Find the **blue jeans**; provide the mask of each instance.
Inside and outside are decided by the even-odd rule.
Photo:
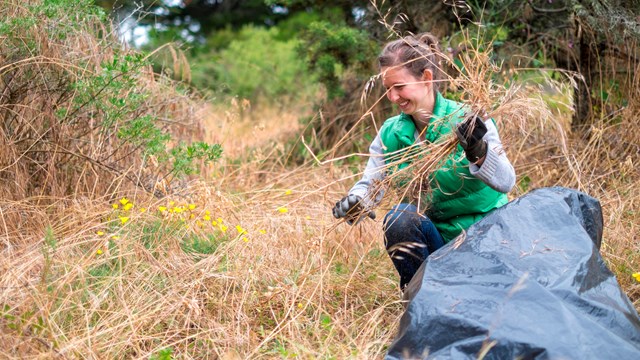
[[[417,207],[410,204],[402,203],[393,207],[386,215],[384,221],[385,246],[390,257],[400,276],[400,286],[403,290],[426,258],[432,253],[444,245],[444,239],[429,218],[417,212]]]

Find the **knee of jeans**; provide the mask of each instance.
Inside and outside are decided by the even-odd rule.
[[[405,235],[414,228],[420,226],[421,215],[417,213],[417,209],[415,206],[407,204],[400,204],[387,213],[384,220],[384,232],[388,242],[393,243],[401,241],[406,237]]]

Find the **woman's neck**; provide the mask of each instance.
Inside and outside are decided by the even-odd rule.
[[[432,94],[426,96],[432,96],[431,100],[422,103],[423,108],[420,109],[414,112],[411,116],[418,132],[422,133],[425,128],[429,125],[433,112],[435,106],[435,102],[436,98],[435,93],[430,93]]]
[[[421,133],[428,127],[432,115],[430,111],[428,114],[425,113],[420,116],[416,116],[415,114],[411,116],[414,123],[418,132]]]

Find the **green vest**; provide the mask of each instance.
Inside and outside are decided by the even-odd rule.
[[[508,199],[506,195],[492,189],[482,181],[470,174],[468,161],[461,146],[459,144],[455,151],[443,160],[442,165],[435,171],[429,175],[430,190],[429,206],[426,213],[447,242],[451,241],[464,230],[481,219],[489,212],[507,203]],[[408,152],[418,151],[418,147],[402,150],[414,144],[415,140],[414,135],[416,128],[412,118],[408,115],[402,113],[385,121],[379,134],[382,141],[386,164],[403,162],[389,169],[389,173],[402,169],[409,165],[408,161],[402,162],[402,158],[407,156]],[[464,115],[464,109],[462,104],[444,98],[437,91],[433,114],[425,134],[426,140],[430,143],[437,143],[446,139],[452,132],[455,124],[461,121]]]

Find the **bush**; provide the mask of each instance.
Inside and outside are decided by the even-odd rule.
[[[218,53],[210,53],[198,56],[194,61],[192,67],[192,75],[194,86],[220,91],[226,94],[247,98],[254,101],[262,97],[272,100],[298,100],[314,93],[316,87],[314,78],[309,75],[304,62],[297,54],[296,49],[299,43],[294,39],[284,41],[278,40],[279,32],[277,28],[268,29],[252,26],[246,26],[239,33],[229,46]]]
[[[317,77],[326,90],[327,98],[315,104],[322,107],[322,116],[316,116],[305,126],[307,130],[305,136],[307,142],[317,154],[331,149],[333,154],[345,154],[356,152],[367,145],[363,141],[371,130],[367,128],[370,123],[361,121],[364,109],[374,104],[366,98],[365,103],[361,102],[364,87],[367,82],[377,71],[375,61],[379,48],[366,32],[342,24],[325,21],[311,23],[307,32],[303,33],[303,42],[299,49],[301,56],[305,57],[309,68]],[[371,89],[374,93],[369,92],[370,100],[383,96],[379,89]],[[373,115],[374,119],[383,118],[378,114],[380,109],[375,109]],[[365,105],[366,101],[372,104]]]
[[[2,192],[5,199],[20,199],[34,195],[61,196],[80,193],[96,194],[107,191],[115,179],[122,178],[151,190],[157,179],[183,175],[197,171],[196,159],[215,160],[220,156],[221,147],[202,143],[178,145],[180,139],[189,140],[195,138],[199,125],[193,114],[200,105],[188,92],[167,79],[154,74],[144,55],[125,48],[112,34],[103,11],[87,0],[34,0],[26,2],[11,0],[0,3],[0,11],[6,16],[0,23],[0,77],[0,107],[3,113],[3,122],[0,126],[0,140],[4,146],[0,152],[0,178],[16,180],[3,182]]]
[[[343,25],[336,25],[322,20],[311,24],[308,30],[303,37],[303,42],[299,49],[300,53],[307,58],[308,65],[318,76],[320,81],[326,88],[330,99],[345,96],[342,82],[347,68],[359,75],[368,78],[373,73],[371,65],[377,55],[377,47],[365,32]]]

